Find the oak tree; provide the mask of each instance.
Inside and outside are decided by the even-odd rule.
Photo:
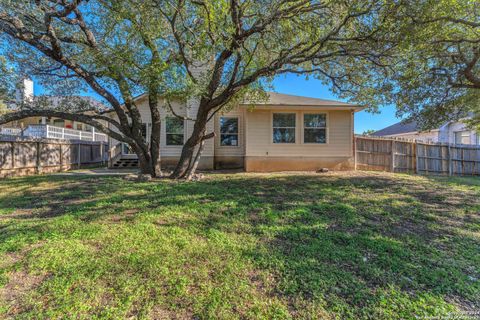
[[[194,125],[193,130],[183,147],[180,159],[171,178],[190,178],[195,171],[205,140],[212,137],[212,133],[206,131],[207,124],[217,112],[264,91],[274,76],[287,73],[304,74],[318,78],[339,90],[347,82],[358,92],[368,92],[372,90],[368,83],[360,80],[367,75],[364,70],[383,69],[394,45],[391,40],[392,19],[401,6],[397,1],[381,0],[360,1],[356,0],[323,1],[317,0],[129,0],[109,1],[105,0],[39,0],[25,3],[9,2],[0,3],[0,29],[9,42],[3,42],[15,62],[27,65],[32,75],[45,78],[52,88],[62,91],[85,87],[94,92],[116,113],[116,120],[93,108],[88,114],[83,110],[48,110],[40,108],[28,108],[1,118],[0,123],[34,115],[58,116],[87,123],[121,141],[128,143],[139,157],[142,172],[160,175],[160,127],[159,98],[178,96],[196,99],[198,108],[193,116]],[[149,145],[142,135],[142,120],[134,96],[135,92],[146,92],[153,126]]]

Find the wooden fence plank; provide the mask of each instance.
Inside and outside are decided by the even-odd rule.
[[[75,142],[64,140],[42,139],[34,138],[0,137],[0,177],[34,174],[67,170],[74,165],[80,167],[81,165],[104,164],[104,149],[105,145],[103,143],[84,141]]]
[[[480,146],[470,145],[453,145],[442,143],[428,143],[410,140],[391,138],[360,136],[355,136],[355,145],[356,167],[360,170],[375,170],[397,172],[413,172],[423,174],[473,175],[480,175]]]

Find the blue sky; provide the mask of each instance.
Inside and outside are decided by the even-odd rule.
[[[324,85],[319,81],[310,77],[308,80],[303,76],[290,74],[286,75],[278,76],[273,83],[275,91],[281,93],[303,96],[328,99],[339,100],[334,94],[332,94],[328,87]],[[395,108],[392,106],[386,106],[381,108],[379,114],[373,114],[366,111],[362,111],[355,114],[355,133],[360,134],[369,129],[378,130],[400,121],[401,120],[395,117]],[[42,86],[41,88],[36,81],[34,89],[35,95],[39,95],[43,93]]]

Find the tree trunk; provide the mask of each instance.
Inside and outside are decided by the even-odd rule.
[[[150,156],[145,154],[142,152],[137,152],[137,157],[138,157],[140,173],[142,174],[146,174],[154,176],[153,168]]]
[[[158,108],[158,97],[156,93],[152,93],[149,97],[149,104],[151,115],[152,121],[152,125],[150,137],[150,151],[152,166],[152,177],[158,177],[162,176],[161,168],[160,149],[161,123],[161,119],[160,112]]]
[[[187,172],[185,180],[190,181],[193,177],[195,173],[199,163],[200,158],[205,146],[205,139],[202,139],[198,150],[194,160],[193,163],[191,163],[190,167]]]
[[[193,131],[191,135],[183,147],[181,155],[178,163],[170,177],[170,178],[175,179],[181,179],[185,177],[188,173],[189,169],[192,164],[194,154],[196,146],[201,143],[203,138],[205,134],[208,117],[208,112],[201,112],[201,109],[199,108]]]
[[[180,179],[185,177],[189,168],[194,154],[195,148],[197,144],[196,139],[197,136],[201,137],[203,134],[199,134],[195,136],[192,135],[187,141],[182,149],[182,152],[178,163],[171,175],[170,178],[176,179]]]
[[[151,147],[144,150],[142,147],[135,145],[131,145],[132,148],[137,156],[139,164],[140,174],[147,174],[153,177],[157,177],[161,176],[159,151],[155,154],[158,156],[152,156],[151,150],[159,149],[159,145],[156,147],[149,146]]]

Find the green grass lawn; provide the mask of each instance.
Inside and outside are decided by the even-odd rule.
[[[15,178],[0,181],[0,318],[43,319],[67,318],[78,319],[120,319],[125,318],[176,319],[412,319],[480,309],[480,178],[440,178],[360,172],[355,173],[301,174],[256,174],[208,175],[200,182],[155,181],[142,183],[127,181],[119,177],[65,176],[56,175]]]

